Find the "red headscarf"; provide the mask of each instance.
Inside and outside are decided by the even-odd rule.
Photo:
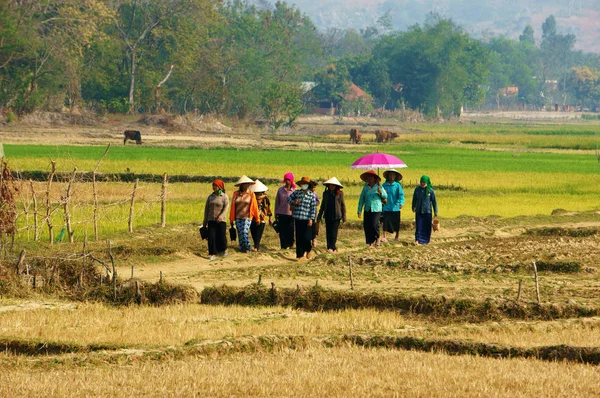
[[[217,186],[220,190],[225,191],[224,181],[223,183],[223,181],[219,179],[215,179],[213,182],[213,184]]]

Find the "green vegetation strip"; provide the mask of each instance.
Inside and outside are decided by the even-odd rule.
[[[160,360],[169,357],[185,355],[224,355],[241,352],[251,352],[272,351],[276,349],[303,349],[316,346],[331,348],[353,345],[368,348],[378,348],[442,353],[450,355],[472,355],[495,358],[521,358],[551,361],[566,361],[596,365],[600,364],[600,347],[577,347],[564,345],[523,348],[459,340],[427,339],[407,336],[366,335],[315,336],[280,336],[276,335],[254,336],[245,336],[238,338],[228,338],[220,340],[193,340],[186,343],[184,347],[152,348],[146,349],[142,347],[129,348],[122,346],[97,344],[93,345],[82,345],[63,343],[4,339],[0,340],[0,347],[7,353],[15,355],[37,356],[71,354],[87,354],[98,351],[101,355],[119,356],[142,355],[149,359]]]
[[[108,351],[125,348],[114,344],[95,344],[85,345],[73,343],[52,342],[37,340],[5,338],[0,338],[0,350],[6,353],[31,356],[46,355],[56,355],[72,353],[87,353],[99,351]]]
[[[539,319],[546,320],[581,317],[600,316],[600,309],[571,304],[558,305],[554,304],[519,303],[509,300],[476,300],[438,297],[391,295],[373,293],[345,292],[330,290],[315,286],[308,290],[296,289],[273,289],[256,283],[242,288],[226,286],[208,287],[201,292],[201,303],[211,305],[278,306],[284,306],[311,311],[330,311],[367,308],[398,311],[404,314],[422,315],[436,319],[451,319],[455,321],[481,322],[491,320],[500,320],[504,318],[521,319]]]

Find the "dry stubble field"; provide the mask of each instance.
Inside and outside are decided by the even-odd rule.
[[[137,229],[135,234],[113,238],[118,274],[127,279],[133,265],[136,279],[144,284],[158,281],[161,271],[168,282],[191,285],[204,296],[205,304],[137,305],[118,306],[90,301],[68,300],[65,292],[51,295],[32,290],[26,297],[17,294],[0,298],[0,345],[5,348],[0,356],[0,396],[397,396],[600,396],[600,281],[597,268],[600,261],[600,213],[597,209],[583,212],[558,211],[554,214],[510,218],[464,216],[442,220],[442,227],[429,246],[413,247],[410,216],[405,213],[400,242],[387,244],[376,250],[364,250],[359,222],[351,221],[340,230],[340,254],[325,254],[321,237],[311,262],[293,262],[293,251],[277,251],[277,236],[267,229],[263,252],[244,255],[231,250],[228,258],[210,261],[193,225],[169,226],[165,231],[151,226]],[[54,245],[27,246],[34,256],[81,252],[81,243]],[[532,262],[538,264],[541,304],[537,304]],[[104,242],[90,242],[88,249],[99,257],[105,255]],[[283,305],[285,296],[299,291],[293,306]],[[354,290],[350,290],[348,256],[352,258]],[[390,306],[381,304],[385,296],[399,299]],[[518,303],[519,280],[523,287]]]

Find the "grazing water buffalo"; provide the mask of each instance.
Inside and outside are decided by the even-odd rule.
[[[388,131],[382,130],[376,130],[375,134],[376,136],[376,141],[379,142],[387,142],[392,140],[393,139],[398,137],[398,135],[399,134]]]
[[[361,140],[362,136],[358,131],[357,129],[351,129],[350,132],[350,142],[352,143],[359,144]]]
[[[140,131],[134,130],[125,130],[124,133],[124,143],[125,145],[128,139],[134,141],[139,145],[142,144],[141,134]]]

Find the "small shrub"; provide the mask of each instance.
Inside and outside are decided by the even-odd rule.
[[[14,112],[10,111],[9,111],[6,117],[6,122],[8,123],[12,123],[18,121],[18,117],[17,116]]]

